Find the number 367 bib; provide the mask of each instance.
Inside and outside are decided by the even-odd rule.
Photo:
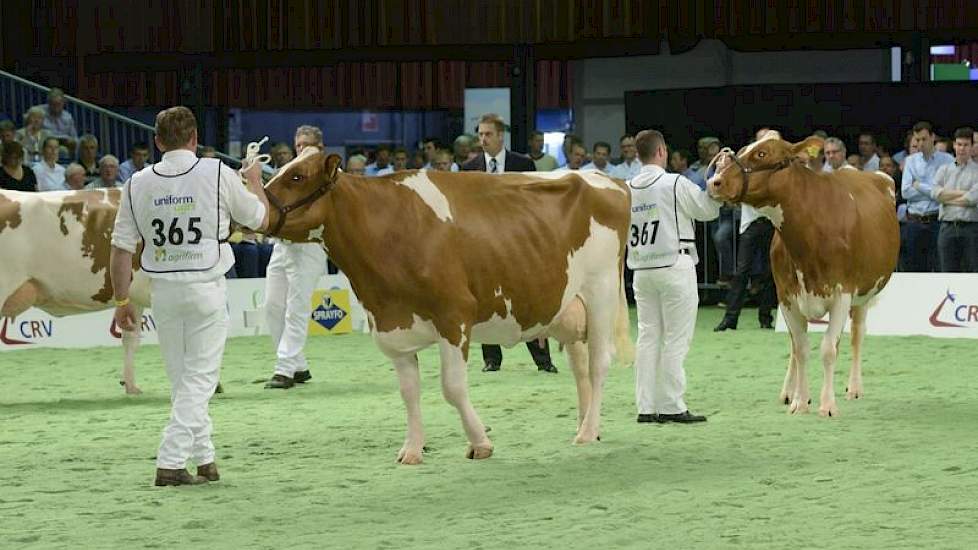
[[[195,271],[206,271],[214,267],[220,259],[219,201],[220,197],[220,161],[216,159],[198,159],[194,166],[184,173],[172,175],[157,173],[155,169],[141,171],[132,178],[129,184],[131,205],[138,229],[144,243],[141,259],[142,268],[147,272],[164,273]]]

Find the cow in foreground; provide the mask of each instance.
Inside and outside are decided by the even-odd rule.
[[[721,153],[720,170],[708,183],[711,194],[726,201],[749,204],[771,219],[777,231],[771,245],[771,265],[781,309],[791,335],[791,352],[789,364],[779,399],[789,406],[789,413],[807,413],[810,401],[805,369],[809,347],[807,334],[808,322],[829,314],[828,327],[820,346],[824,372],[819,411],[821,416],[835,416],[839,414],[833,389],[833,374],[838,352],[838,345],[847,317],[851,318],[853,361],[846,392],[847,400],[862,397],[861,353],[867,310],[887,283],[897,264],[899,249],[899,229],[895,207],[895,186],[893,180],[882,172],[871,173],[853,170],[819,173],[805,166],[803,157],[822,148],[822,140],[814,136],[794,145],[770,134],[734,155],[730,152]]]
[[[103,189],[59,192],[29,193],[0,190],[0,313],[1,317],[12,318],[35,306],[53,316],[63,316],[113,308],[112,291],[108,267],[109,263],[111,233],[120,199],[120,189]],[[127,394],[141,393],[134,380],[134,357],[139,338],[138,331],[124,332],[122,338],[125,350],[122,383]],[[150,292],[148,282],[135,265],[132,300],[139,310],[150,305]]]
[[[585,444],[598,440],[603,383],[616,345],[620,360],[629,361],[632,352],[621,271],[629,222],[629,192],[621,182],[599,174],[497,174],[406,171],[372,179],[340,173],[338,156],[316,152],[298,157],[282,169],[265,188],[271,204],[270,233],[292,240],[323,241],[332,259],[349,278],[366,311],[376,344],[395,366],[407,412],[407,437],[396,458],[402,464],[420,464],[424,439],[420,408],[420,382],[417,352],[435,343],[440,351],[443,397],[458,410],[468,439],[466,458],[482,459],[491,456],[493,447],[468,395],[466,363],[472,341],[508,345],[549,335],[566,345],[577,385],[579,412],[575,444]]]

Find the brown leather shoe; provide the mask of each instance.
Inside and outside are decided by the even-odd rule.
[[[185,469],[171,469],[157,468],[156,473],[155,486],[166,486],[195,485],[205,483],[208,481],[205,477],[193,476]]]
[[[216,463],[217,462],[197,466],[197,476],[204,478],[211,482],[218,481],[220,477]]]

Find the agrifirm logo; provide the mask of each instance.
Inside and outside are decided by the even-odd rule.
[[[966,328],[970,325],[978,325],[978,304],[962,304],[957,302],[954,294],[948,289],[945,296],[937,306],[929,317],[929,321],[932,326],[939,328]]]
[[[4,318],[0,331],[0,343],[10,346],[27,345],[33,344],[37,341],[54,336],[54,320],[25,320],[19,321],[15,318]]]
[[[181,251],[169,252],[164,248],[157,248],[154,253],[154,259],[157,263],[186,262],[193,262],[203,260],[204,256],[204,253],[199,251],[189,251],[185,250]]]
[[[328,330],[331,330],[347,316],[348,312],[332,301],[332,297],[328,294],[324,294],[322,298],[321,304],[312,311],[312,320],[319,324]]]

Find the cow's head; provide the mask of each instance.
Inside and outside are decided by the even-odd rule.
[[[717,167],[716,174],[708,181],[708,190],[711,196],[724,201],[738,203],[745,202],[752,203],[763,199],[767,193],[767,185],[770,174],[788,167],[797,160],[807,162],[809,156],[822,148],[823,140],[816,136],[812,136],[799,143],[793,144],[782,139],[778,133],[773,131],[766,134],[759,140],[743,148],[735,154],[728,148],[721,151],[713,161]]]
[[[323,225],[324,219],[320,209],[316,207],[317,201],[327,193],[336,182],[341,161],[339,156],[326,154],[313,147],[306,147],[299,156],[284,166],[279,171],[265,186],[265,192],[271,207],[269,215],[269,235],[277,236],[297,242],[304,242],[320,240],[322,234],[321,229],[316,236],[314,229]]]

